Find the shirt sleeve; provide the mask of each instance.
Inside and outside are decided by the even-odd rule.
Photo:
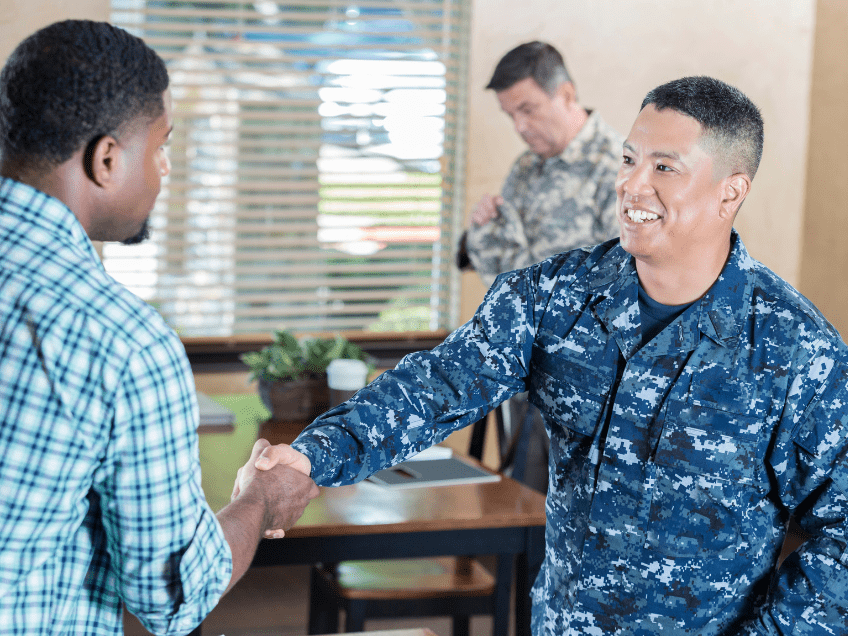
[[[787,558],[774,576],[768,600],[760,616],[749,624],[742,634],[792,634],[798,636],[848,633],[848,463],[848,368],[838,362],[828,375],[826,384],[803,411],[795,417],[795,424],[785,443],[778,439],[773,460],[779,496],[784,506],[810,538]],[[792,393],[802,396],[810,377],[819,374],[830,363],[825,359],[817,358],[805,378],[795,383]]]
[[[442,440],[452,432],[476,421],[510,396],[524,390],[532,346],[533,304],[532,279],[535,268],[502,275],[496,280],[473,319],[450,335],[443,343],[432,350],[408,354],[394,369],[383,374],[349,400],[317,418],[291,445],[306,455],[312,463],[312,478],[321,486],[336,486],[357,482],[379,470],[396,464]]]
[[[105,460],[95,475],[94,488],[100,498],[101,513],[112,570],[117,578],[118,591],[127,607],[151,631],[158,634],[185,633],[196,627],[216,604],[225,590],[231,576],[232,567],[230,550],[218,521],[207,504],[201,486],[196,427],[198,415],[192,376],[179,341],[174,334],[167,334],[149,346],[133,353],[127,362],[115,401],[112,435]]]
[[[596,221],[594,229],[594,239],[596,243],[602,243],[610,239],[618,237],[620,233],[620,226],[617,214],[617,194],[614,188],[603,187],[599,185],[597,193],[597,208],[595,214]],[[617,176],[617,163],[603,167],[603,175],[598,179],[598,184],[614,184]]]
[[[525,164],[530,163],[530,156],[526,152],[514,164],[505,182],[501,195],[504,203],[498,208],[499,216],[482,226],[470,226],[467,236],[467,253],[474,267],[486,284],[491,284],[498,274],[534,264],[528,239],[520,212],[522,184],[526,182],[527,174]]]

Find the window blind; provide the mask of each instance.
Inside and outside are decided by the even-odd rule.
[[[275,2],[112,0],[111,22],[142,38],[167,61],[174,103],[174,129],[168,149],[172,167],[151,217],[151,240],[137,246],[103,245],[104,266],[113,276],[154,306],[182,336],[217,336],[270,332],[284,328],[296,332],[440,330],[456,327],[458,280],[452,258],[462,217],[462,165],[469,0],[369,0],[359,3],[309,0],[294,4]]]

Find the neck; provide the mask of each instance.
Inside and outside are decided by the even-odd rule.
[[[578,104],[575,103],[568,119],[568,126],[567,130],[568,136],[566,146],[573,141],[588,120],[589,115],[587,111]]]
[[[68,161],[46,170],[36,170],[19,163],[7,161],[0,163],[0,175],[30,186],[64,203],[77,217],[83,227],[87,228],[89,206],[86,201],[85,194],[85,188],[80,187],[81,171],[81,150]]]
[[[636,267],[641,286],[651,299],[666,305],[679,305],[691,303],[702,297],[716,281],[729,257],[730,246],[729,237],[725,249],[714,251],[712,257],[699,253],[696,257],[690,258],[688,264],[674,263],[654,263],[636,258]]]

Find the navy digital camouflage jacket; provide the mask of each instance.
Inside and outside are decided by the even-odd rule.
[[[683,634],[848,634],[848,568],[846,506],[848,487],[848,356],[839,335],[806,299],[748,254],[735,232],[730,259],[710,290],[646,345],[642,347],[634,260],[615,241],[562,254],[531,267],[499,276],[472,320],[431,351],[411,354],[348,401],[316,420],[293,444],[311,459],[314,479],[321,485],[349,484],[406,458],[476,420],[507,397],[525,389],[544,414],[551,439],[545,561],[533,591],[533,630],[536,635]],[[775,570],[790,513],[812,538]]]

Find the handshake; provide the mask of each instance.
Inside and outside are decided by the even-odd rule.
[[[310,477],[311,463],[307,457],[287,444],[271,445],[266,439],[259,439],[253,447],[250,459],[238,472],[231,497],[232,502],[245,497],[258,499],[265,511],[264,530],[264,538],[282,538],[287,530],[301,517],[307,504],[319,494],[319,490]]]

